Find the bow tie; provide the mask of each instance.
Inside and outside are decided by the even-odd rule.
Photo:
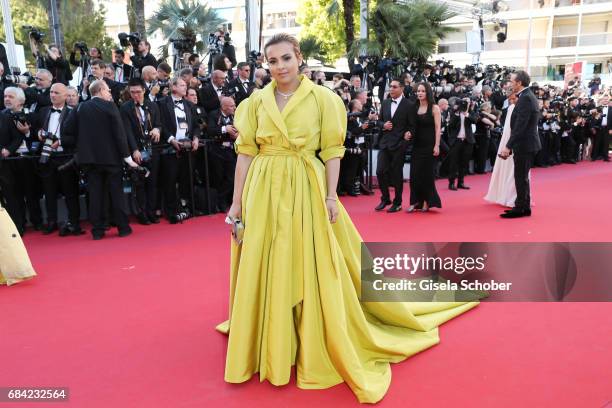
[[[143,108],[143,105],[139,103],[135,103],[135,106],[138,108]]]
[[[176,105],[181,105],[183,104],[183,100],[182,99],[180,100],[175,100],[174,103]]]
[[[398,101],[397,100],[393,100],[392,98],[392,103],[398,103]]]
[[[51,108],[51,113],[60,113],[61,115],[62,109],[59,109]]]

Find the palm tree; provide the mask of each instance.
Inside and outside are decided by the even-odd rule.
[[[348,56],[355,40],[355,24],[354,20],[355,4],[355,0],[332,0],[327,9],[328,16],[334,17],[338,20],[340,13],[340,9],[342,9],[342,15],[344,24],[345,44],[345,51]],[[353,64],[353,59],[349,58],[348,60],[350,69],[352,70]]]
[[[145,15],[144,0],[127,0],[127,10],[129,23],[129,27],[131,32],[137,32],[141,34],[142,38],[146,38],[145,23]]]
[[[304,61],[308,61],[308,59],[315,59],[319,60],[323,64],[328,63],[326,54],[317,38],[313,36],[307,36],[302,38],[301,38],[299,42],[300,46],[300,50]]]
[[[159,30],[167,41],[174,40],[185,40],[194,46],[196,51],[201,54],[205,52],[207,44],[203,41],[197,39],[198,33],[202,39],[208,39],[208,34],[215,31],[219,25],[225,21],[216,14],[216,11],[212,9],[205,4],[201,5],[198,0],[163,0],[158,9],[147,22],[148,27],[147,34],[151,35]],[[168,57],[168,42],[159,48],[162,58]]]
[[[456,14],[450,11],[445,4],[422,0],[407,0],[399,3],[394,0],[379,0],[369,19],[369,24],[375,35],[373,41],[355,41],[349,55],[358,56],[361,50],[365,49],[367,54],[379,56],[390,56],[420,61],[424,61],[435,52],[437,43],[449,33],[457,29],[441,24],[446,20],[452,17]]]

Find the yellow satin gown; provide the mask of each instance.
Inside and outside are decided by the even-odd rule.
[[[30,262],[27,252],[16,227],[6,210],[0,206],[0,285],[11,285],[36,276],[36,274]]]
[[[224,381],[235,383],[247,381],[257,372],[261,381],[266,379],[276,386],[289,383],[292,365],[296,366],[298,388],[323,389],[346,381],[361,403],[374,403],[383,398],[391,382],[390,363],[399,362],[439,342],[437,326],[474,307],[478,303],[384,303],[380,302],[360,303],[360,247],[362,240],[346,211],[339,202],[339,215],[336,224],[329,223],[325,201],[326,189],[325,160],[343,157],[346,126],[346,111],[340,98],[331,91],[301,76],[301,85],[280,113],[274,98],[275,81],[238,106],[234,121],[240,135],[236,142],[236,152],[254,157],[249,169],[242,197],[242,215],[245,228],[242,246],[231,243],[230,319],[216,328],[229,335]]]

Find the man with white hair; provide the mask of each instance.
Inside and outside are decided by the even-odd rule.
[[[0,198],[2,198],[8,212],[19,231],[22,236],[25,230],[23,220],[22,206],[19,201],[16,189],[17,178],[15,172],[15,167],[10,162],[2,160],[16,154],[23,141],[23,135],[13,124],[10,114],[0,114]]]
[[[20,208],[20,219],[15,222],[20,230],[25,231],[26,220],[25,213],[22,209],[27,208],[30,222],[36,230],[40,230],[42,226],[42,215],[39,201],[42,197],[42,186],[40,178],[37,172],[34,160],[27,157],[28,152],[38,153],[40,144],[31,130],[32,114],[26,114],[24,107],[26,97],[22,89],[15,87],[10,87],[5,90],[4,101],[6,108],[3,112],[9,119],[9,126],[11,130],[21,133],[23,141],[18,148],[15,153],[25,157],[11,162],[15,176],[15,190]]]

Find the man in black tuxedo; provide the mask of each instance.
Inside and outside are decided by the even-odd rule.
[[[114,55],[114,61],[112,65],[114,69],[114,81],[121,83],[126,83],[133,77],[134,73],[134,68],[130,65],[124,63],[125,54],[122,49],[116,49]]]
[[[118,108],[113,102],[111,92],[105,81],[96,79],[89,87],[89,92],[92,96],[91,100],[81,103],[74,112],[70,115],[65,127],[64,141],[76,146],[77,161],[86,171],[89,188],[89,217],[92,224],[92,235],[94,240],[102,239],[105,233],[104,216],[104,198],[107,187],[110,194],[113,217],[118,227],[119,236],[124,237],[132,233],[128,220],[128,214],[123,195],[122,180],[123,170],[122,166],[124,161],[132,167],[137,167],[136,163],[131,159],[127,140]]]
[[[475,143],[475,139],[472,126],[478,121],[478,115],[474,108],[474,103],[468,98],[456,99],[455,103],[453,107],[453,111],[450,115],[448,126],[448,141],[449,151],[448,155],[449,167],[449,189],[455,191],[458,189],[469,189],[464,182],[464,178]],[[455,179],[458,179],[458,183],[455,187]]]
[[[58,83],[51,86],[51,98],[52,106],[43,108],[37,116],[36,123],[38,140],[44,145],[39,166],[45,198],[47,217],[47,225],[43,230],[43,234],[48,235],[58,229],[57,218],[57,207],[58,193],[61,191],[65,198],[66,207],[68,211],[68,221],[61,227],[60,236],[79,235],[83,233],[80,224],[79,191],[79,177],[75,168],[71,166],[62,171],[58,171],[59,167],[63,165],[71,159],[70,155],[74,152],[74,145],[70,144],[70,136],[67,143],[64,138],[66,122],[72,110],[66,106],[67,89],[65,85]]]
[[[600,98],[599,104],[602,109],[601,116],[599,120],[599,129],[595,138],[596,142],[592,154],[592,160],[594,161],[600,158],[608,162],[610,161],[609,154],[609,146],[610,134],[612,130],[612,110],[609,106],[609,96],[605,95]]]
[[[188,84],[178,76],[171,81],[171,95],[163,99],[159,103],[162,130],[161,135],[161,141],[167,143],[171,146],[161,151],[161,173],[165,212],[170,223],[175,223],[179,220],[177,216],[178,208],[177,204],[176,185],[178,181],[181,198],[189,197],[190,178],[189,169],[189,155],[197,150],[200,136],[200,128],[195,111],[195,106],[185,98]]]
[[[139,177],[134,184],[135,195],[138,208],[137,217],[140,224],[147,225],[160,222],[155,214],[157,193],[157,185],[160,155],[160,149],[155,147],[159,144],[161,133],[161,125],[159,109],[156,104],[145,98],[145,85],[143,80],[139,78],[132,78],[128,84],[131,100],[124,103],[120,109],[124,127],[127,136],[129,149],[135,162],[149,170],[149,176],[143,179]]]
[[[541,145],[538,133],[538,124],[540,113],[538,101],[529,87],[531,77],[524,71],[517,71],[511,75],[511,84],[513,91],[517,93],[518,99],[511,118],[511,136],[500,154],[501,158],[506,159],[513,153],[515,186],[517,191],[517,196],[514,207],[501,215],[502,218],[517,218],[531,215],[530,200],[529,172],[533,164],[537,152],[541,149]]]
[[[17,150],[22,144],[24,136],[15,126],[9,114],[0,114],[0,199],[17,227],[21,235],[25,232],[24,217],[23,210],[16,189],[17,178],[14,173],[15,167],[10,164],[6,159],[17,154]]]
[[[208,118],[207,136],[211,139],[212,143],[208,144],[209,150],[209,161],[211,181],[211,185],[217,189],[219,197],[219,208],[221,212],[226,212],[231,205],[233,196],[234,176],[237,158],[234,148],[234,142],[238,136],[238,131],[234,126],[234,114],[236,107],[234,100],[230,97],[221,97],[221,110],[211,112]]]
[[[118,104],[121,95],[121,91],[124,89],[125,85],[105,77],[104,72],[107,64],[101,60],[92,60],[90,66],[93,78],[91,80],[103,80],[107,85],[111,92],[112,100]],[[82,85],[81,98],[83,101],[90,100],[93,96],[90,92],[90,78],[83,78]]]
[[[380,204],[374,210],[381,211],[388,205],[393,204],[386,212],[397,212],[401,210],[403,186],[403,171],[405,154],[409,143],[405,137],[406,132],[414,133],[414,120],[413,115],[414,105],[403,96],[404,86],[399,80],[393,79],[389,86],[389,98],[383,101],[381,109],[381,122],[383,131],[379,141],[379,150],[377,162],[377,177],[382,195]],[[390,198],[389,186],[393,186],[396,194],[392,203]]]
[[[236,106],[238,106],[241,102],[249,97],[255,88],[253,83],[249,81],[250,72],[251,68],[249,64],[245,62],[240,62],[237,67],[238,76],[228,83],[228,88],[234,95]]]
[[[226,73],[220,70],[214,70],[211,76],[211,81],[205,84],[200,88],[200,92],[198,96],[198,101],[200,106],[203,107],[207,114],[210,114],[212,111],[220,109],[220,99],[223,95],[226,78]]]

